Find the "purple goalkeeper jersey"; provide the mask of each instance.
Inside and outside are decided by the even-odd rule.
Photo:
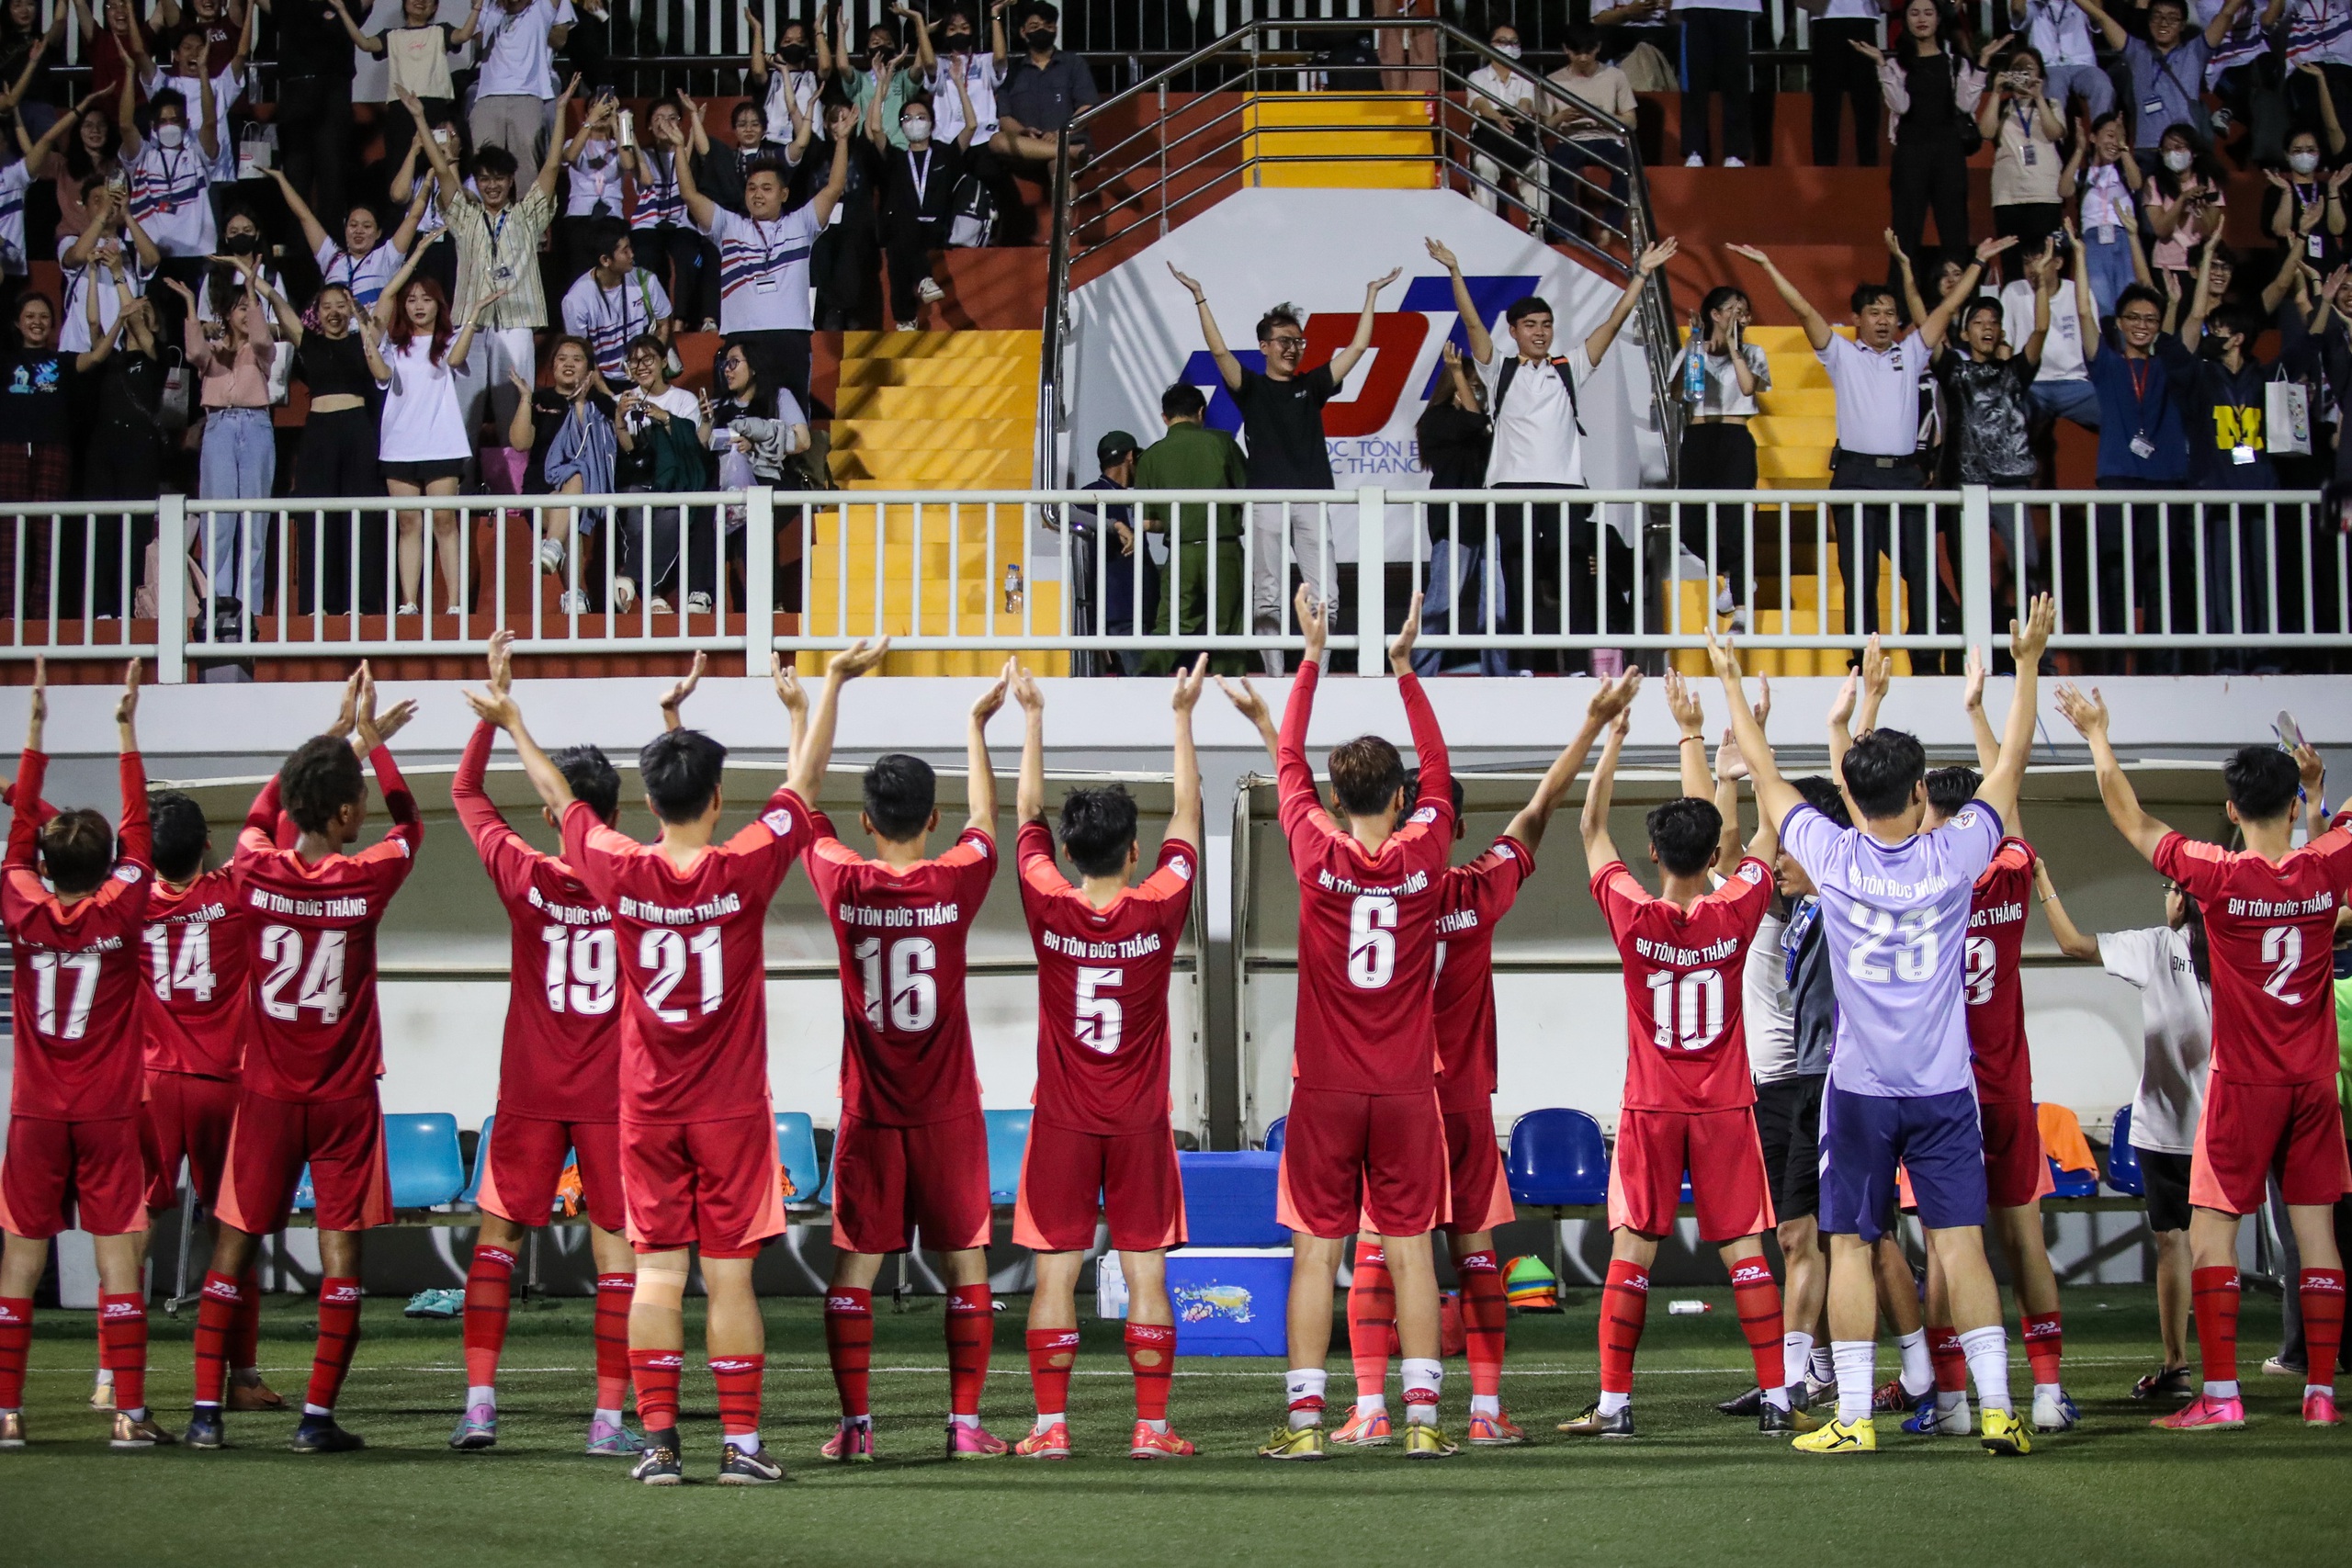
[[[1973,802],[1936,830],[1889,846],[1855,829],[1841,829],[1816,810],[1803,805],[1790,812],[1781,828],[1781,840],[1818,889],[1824,908],[1820,922],[1839,1010],[1830,1066],[1831,1083],[1841,1092],[1877,1097],[1939,1095],[1973,1087],[1973,1079],[1962,992],[1968,925],[1974,884],[1998,849],[2004,831],[1999,817],[1982,802]]]

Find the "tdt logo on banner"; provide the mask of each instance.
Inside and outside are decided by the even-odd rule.
[[[1367,280],[1401,266],[1406,278],[1381,297],[1370,352],[1322,414],[1335,485],[1426,489],[1414,427],[1441,378],[1442,344],[1449,340],[1467,355],[1467,333],[1447,276],[1431,264],[1421,241],[1435,235],[1459,256],[1472,301],[1503,353],[1511,350],[1499,319],[1509,305],[1532,292],[1552,304],[1564,344],[1589,332],[1609,310],[1620,287],[1452,191],[1242,189],[1072,292],[1063,383],[1068,423],[1053,482],[1080,484],[1095,478],[1094,447],[1103,433],[1123,428],[1148,446],[1161,432],[1160,396],[1171,383],[1195,384],[1209,396],[1208,423],[1238,434],[1242,420],[1206,349],[1191,297],[1169,274],[1170,265],[1201,280],[1226,339],[1243,366],[1262,369],[1252,332],[1261,314],[1279,301],[1294,302],[1307,315],[1304,368],[1326,363],[1353,337]],[[1581,401],[1588,413],[1585,468],[1592,484],[1634,486],[1641,479],[1641,412],[1651,400],[1640,348],[1627,333]],[[1391,551],[1412,548],[1410,514],[1392,514]],[[1352,558],[1352,541],[1341,541],[1342,558]]]

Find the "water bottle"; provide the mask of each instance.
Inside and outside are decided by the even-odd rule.
[[[1688,344],[1685,359],[1683,393],[1685,400],[1695,408],[1702,406],[1707,384],[1702,326],[1694,320]]]
[[[1004,574],[1003,595],[1003,607],[1006,614],[1020,613],[1024,602],[1024,585],[1023,570],[1019,563],[1007,564]]]

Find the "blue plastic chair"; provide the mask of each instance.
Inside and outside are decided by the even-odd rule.
[[[392,1204],[396,1210],[434,1208],[455,1201],[468,1186],[468,1174],[460,1152],[456,1117],[448,1113],[386,1115],[383,1120],[383,1138]]]
[[[1690,1172],[1686,1169],[1682,1177],[1679,1193],[1678,1201],[1682,1204],[1695,1204],[1695,1195]]]
[[[1287,1115],[1274,1119],[1266,1129],[1263,1152],[1279,1154],[1283,1146]]]
[[[2119,1109],[2114,1118],[2108,1158],[2108,1185],[2117,1192],[2132,1197],[2145,1197],[2144,1179],[2136,1150],[2130,1142],[2131,1107]]]
[[[300,1175],[291,1203],[291,1208],[297,1212],[309,1212],[315,1208],[315,1199],[311,1182],[310,1168],[306,1162]]]
[[[829,1180],[829,1171],[820,1179],[811,1116],[804,1112],[792,1111],[775,1114],[781,1161],[794,1190],[788,1201],[795,1207],[814,1202],[821,1181]]]
[[[1006,1206],[1016,1202],[1018,1184],[1033,1117],[1031,1109],[984,1111],[988,1133],[990,1203]]]
[[[1514,1201],[1540,1207],[1595,1205],[1606,1201],[1610,1163],[1600,1124],[1589,1113],[1572,1109],[1548,1108],[1524,1113],[1511,1127],[1507,1162],[1507,1182]]]
[[[458,1201],[469,1206],[478,1206],[479,1192],[487,1164],[487,1156],[495,1122],[495,1112],[484,1119],[476,1146],[472,1168],[466,1186]]]

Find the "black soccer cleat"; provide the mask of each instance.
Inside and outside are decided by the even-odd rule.
[[[682,1461],[673,1431],[656,1434],[650,1431],[645,1435],[645,1445],[630,1473],[630,1480],[648,1485],[674,1486],[684,1483]]]
[[[1791,1437],[1815,1429],[1821,1423],[1815,1418],[1792,1407],[1761,1404],[1758,1415],[1758,1430],[1760,1436]]]
[[[336,1453],[356,1451],[365,1448],[364,1438],[338,1426],[333,1415],[319,1416],[304,1416],[288,1443],[291,1450],[298,1453]]]
[[[226,1438],[223,1413],[219,1407],[195,1407],[182,1439],[187,1448],[200,1450],[221,1450],[229,1446]]]
[[[1597,1401],[1574,1420],[1559,1423],[1556,1429],[1566,1435],[1617,1439],[1630,1439],[1635,1435],[1630,1402],[1612,1414],[1602,1414]]]
[[[783,1464],[769,1456],[763,1448],[748,1453],[731,1444],[724,1444],[725,1456],[717,1478],[720,1485],[761,1485],[779,1483],[786,1478]]]
[[[1754,1417],[1763,1406],[1761,1387],[1751,1387],[1748,1391],[1732,1400],[1718,1403],[1715,1407],[1719,1414],[1726,1416],[1742,1417]]]

